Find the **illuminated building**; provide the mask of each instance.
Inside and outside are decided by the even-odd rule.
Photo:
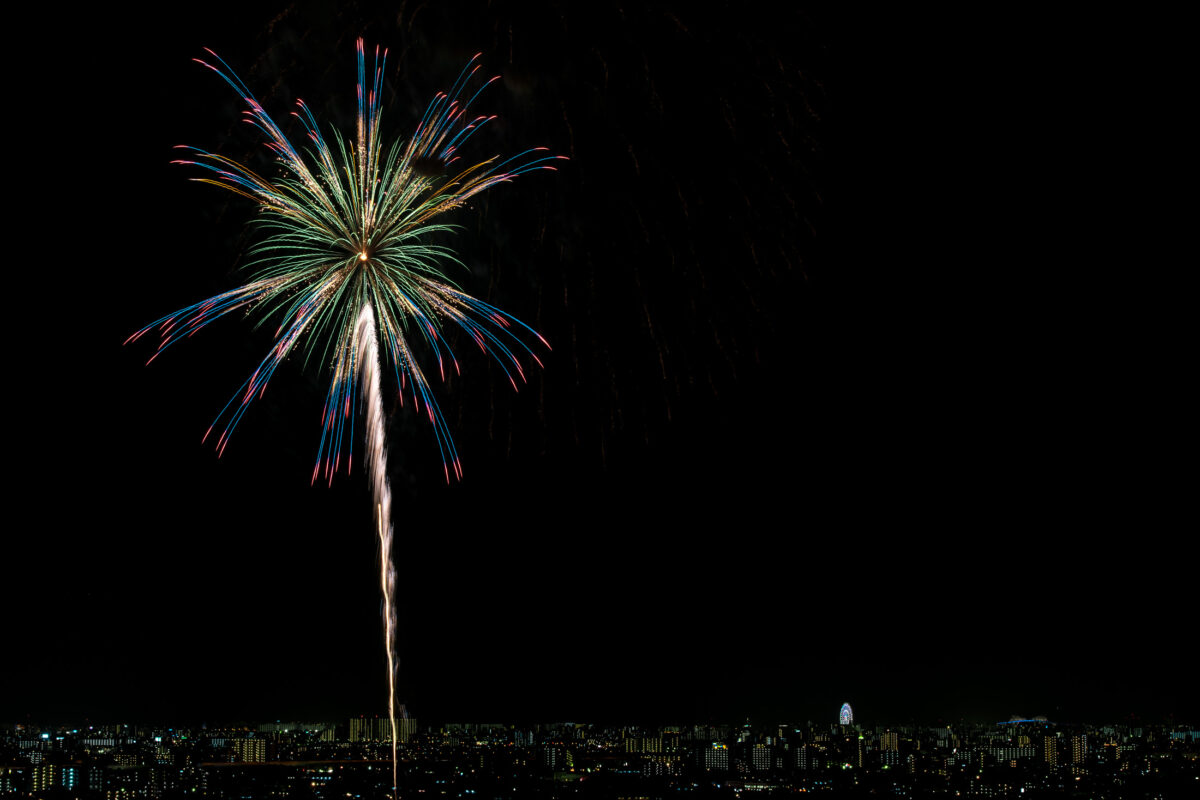
[[[22,766],[0,766],[0,793],[17,795],[15,794],[19,792],[24,791],[26,783],[25,772],[26,768]]]
[[[1047,734],[1044,738],[1043,746],[1044,750],[1044,757],[1047,764],[1052,769],[1057,766],[1057,737],[1052,734]]]
[[[851,706],[847,701],[841,707],[839,714],[839,724],[847,726],[853,724],[853,712]]]
[[[551,770],[558,768],[563,762],[564,749],[554,744],[550,744],[540,747],[541,762],[543,766]]]
[[[351,742],[366,741],[380,742],[385,741],[390,741],[390,720],[386,718],[362,716],[350,719],[349,732]]]
[[[351,742],[366,741],[384,743],[390,743],[392,738],[391,720],[386,717],[370,717],[360,716],[349,719],[349,736]],[[396,723],[396,729],[398,740],[403,743],[411,740],[418,730],[418,719],[408,717],[405,707],[402,703],[398,707]]]
[[[361,716],[359,717],[354,717],[349,720],[349,741],[352,742],[366,741],[371,740],[374,726],[374,719],[372,719]]]
[[[751,754],[751,760],[753,767],[756,771],[764,771],[772,769],[772,750],[770,746],[765,744],[760,743],[754,745]]]
[[[400,742],[405,743],[410,741],[416,734],[418,730],[418,722],[416,718],[405,717],[397,720],[397,732]],[[390,732],[387,737],[386,741],[390,741]]]
[[[231,740],[232,749],[237,761],[244,763],[262,763],[267,761],[266,739],[254,738],[241,738]]]
[[[729,771],[729,754],[727,745],[717,743],[713,743],[711,747],[705,751],[705,770]]]
[[[1074,774],[1081,774],[1084,772],[1088,749],[1088,738],[1086,734],[1075,735],[1071,737],[1072,755],[1072,765],[1071,769]]]
[[[899,736],[897,732],[888,730],[880,735],[880,764],[890,768],[894,768],[899,766],[901,762],[899,752]]]
[[[661,736],[657,737],[627,737],[624,741],[625,752],[634,753],[659,753],[663,752],[663,741]]]
[[[1082,763],[1086,760],[1087,748],[1088,746],[1086,734],[1072,736],[1072,762],[1077,764]]]
[[[33,767],[31,777],[31,789],[33,793],[50,793],[64,790],[68,793],[75,791],[78,781],[78,768],[72,765],[43,764]]]
[[[46,792],[56,788],[57,766],[53,765],[38,765],[33,768],[32,773],[31,788],[34,793]]]

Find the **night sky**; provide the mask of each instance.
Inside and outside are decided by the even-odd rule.
[[[219,460],[200,436],[270,347],[269,332],[231,315],[144,367],[154,343],[120,346],[130,333],[159,316],[242,283],[254,208],[170,162],[183,143],[271,169],[229,86],[190,59],[216,50],[280,121],[302,96],[325,128],[352,129],[356,37],[390,48],[382,124],[389,136],[408,136],[429,100],[479,51],[486,73],[504,75],[476,103],[499,118],[471,144],[478,159],[541,145],[572,160],[491,190],[454,214],[461,287],[533,325],[554,347],[516,395],[499,369],[455,336],[463,374],[436,389],[466,473],[447,487],[429,424],[397,407],[388,430],[401,591],[401,699],[424,720],[832,721],[846,699],[865,723],[1043,714],[1061,720],[1161,719],[1200,712],[1188,638],[1194,638],[1195,563],[1179,556],[1171,509],[1184,483],[1157,455],[1163,431],[1131,376],[1107,365],[1115,350],[1088,284],[1077,284],[1051,181],[1028,141],[1035,111],[982,113],[969,98],[987,88],[1002,109],[1038,76],[1029,64],[973,82],[886,19],[852,20],[807,3],[769,14],[743,2],[700,12],[691,3],[306,3],[162,11],[162,18],[68,18],[40,79],[48,88],[26,131],[62,115],[42,142],[63,157],[26,212],[39,248],[22,266],[19,339],[11,351],[9,521],[0,551],[5,577],[0,720],[203,721],[334,718],[383,712],[386,697],[372,504],[363,472],[310,488],[328,373],[294,359],[280,369]]]

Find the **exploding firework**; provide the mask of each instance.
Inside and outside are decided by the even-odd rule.
[[[167,315],[132,335],[127,343],[156,328],[162,339],[150,360],[219,317],[237,311],[255,313],[262,322],[279,320],[271,350],[206,431],[205,440],[219,427],[216,448],[221,454],[254,397],[261,397],[279,364],[294,351],[329,365],[332,376],[322,416],[322,433],[312,476],[330,481],[343,465],[352,468],[357,383],[364,407],[368,466],[373,489],[380,546],[394,767],[395,771],[395,576],[391,558],[392,535],[380,369],[383,353],[391,360],[401,403],[408,392],[416,409],[431,421],[447,481],[463,474],[454,443],[409,341],[423,341],[444,380],[448,363],[458,373],[458,362],[441,332],[447,321],[461,327],[483,352],[494,357],[515,388],[524,377],[521,355],[541,364],[528,341],[546,342],[532,328],[502,311],[461,291],[443,272],[444,264],[461,264],[447,248],[429,239],[454,227],[436,220],[491,186],[532,170],[554,168],[545,148],[534,148],[503,161],[497,158],[458,168],[460,147],[494,117],[467,115],[471,105],[493,78],[462,100],[480,68],[473,57],[448,93],[435,95],[410,140],[385,147],[380,130],[380,99],[387,53],[376,49],[369,83],[363,41],[358,39],[358,126],[353,142],[334,132],[331,146],[302,100],[296,113],[310,141],[308,163],[223,59],[208,51],[220,66],[196,59],[228,82],[247,103],[246,120],[263,132],[283,174],[270,180],[234,160],[193,147],[181,147],[193,156],[174,162],[206,168],[210,174],[197,178],[248,198],[258,205],[265,237],[251,250],[253,278],[244,285]]]

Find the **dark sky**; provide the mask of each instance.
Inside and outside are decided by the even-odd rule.
[[[402,601],[400,636],[403,696],[416,716],[434,719],[832,719],[845,699],[865,722],[1044,715],[1068,720],[1197,713],[1179,608],[1194,596],[1194,569],[1175,554],[1168,511],[1183,484],[1155,456],[1157,429],[1125,375],[1104,370],[1111,337],[1093,334],[1089,290],[1067,278],[1044,163],[1012,135],[1029,127],[969,101],[991,87],[1001,108],[1038,76],[1029,65],[983,88],[940,61],[890,19],[847,20],[813,4],[768,14],[742,2],[700,12],[691,3],[335,4],[310,1],[267,10],[166,11],[161,19],[70,18],[46,77],[68,122],[46,134],[66,159],[32,227],[51,252],[32,257],[30,309],[66,304],[60,323],[22,325],[20,353],[37,364],[11,383],[19,461],[3,555],[7,573],[0,719],[160,719],[168,721],[327,717],[382,712],[385,692],[371,499],[362,473],[310,489],[327,374],[285,364],[219,461],[200,435],[269,348],[269,335],[231,316],[144,367],[153,344],[120,345],[149,320],[241,283],[253,208],[168,163],[185,143],[270,168],[229,87],[191,60],[212,47],[281,121],[302,96],[325,126],[351,127],[356,36],[390,48],[383,127],[402,137],[474,52],[498,81],[477,103],[500,118],[473,142],[479,158],[541,145],[572,160],[492,190],[455,215],[462,287],[534,325],[554,348],[517,395],[496,367],[463,346],[463,375],[437,391],[466,470],[463,482],[445,486],[430,427],[399,409],[389,431]]]

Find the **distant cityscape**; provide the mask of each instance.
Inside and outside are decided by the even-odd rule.
[[[604,726],[574,722],[522,725],[491,723],[447,723],[425,726],[405,714],[397,722],[400,797],[495,799],[579,797],[648,800],[684,795],[702,797],[780,797],[813,792],[835,797],[981,797],[1200,798],[1200,729],[1197,725],[1069,724],[1041,718],[931,726],[860,724],[848,702],[825,722],[714,725]],[[39,798],[383,798],[392,796],[391,723],[385,718],[363,716],[336,722],[273,722],[247,726],[189,728],[124,724],[44,727],[11,723],[0,729],[0,795]]]

